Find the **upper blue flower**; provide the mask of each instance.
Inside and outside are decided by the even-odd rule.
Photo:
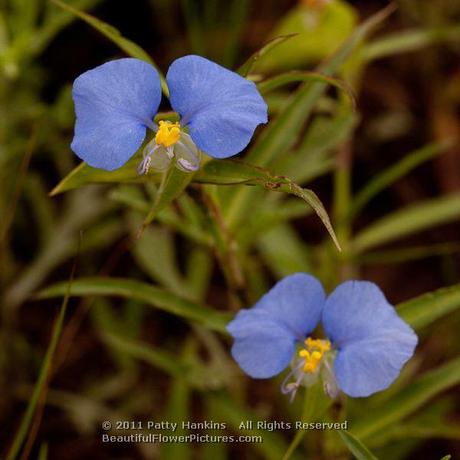
[[[241,152],[249,143],[257,126],[267,122],[267,106],[254,83],[202,57],[190,55],[175,60],[170,67],[166,79],[170,94],[171,107],[181,116],[180,123],[160,122],[160,127],[153,122],[161,100],[161,87],[158,72],[150,64],[132,57],[108,62],[82,74],[74,82],[73,93],[76,115],[75,135],[71,145],[72,150],[92,167],[108,170],[113,170],[122,166],[142,145],[148,127],[157,133],[155,138],[144,150],[144,160],[140,167],[140,172],[146,172],[151,165],[161,170],[168,166],[171,159],[175,156],[178,167],[187,170],[195,170],[198,166],[199,149],[215,158],[226,158]],[[182,130],[188,127],[189,135]]]
[[[413,355],[417,342],[417,337],[413,331],[397,314],[393,306],[389,304],[381,290],[374,283],[363,281],[347,281],[338,286],[327,298],[319,281],[310,275],[298,273],[287,277],[279,282],[250,309],[241,310],[226,327],[235,340],[232,349],[233,357],[247,374],[255,378],[269,378],[281,372],[292,361],[293,369],[288,378],[295,375],[296,383],[283,384],[283,391],[294,394],[301,382],[309,386],[321,374],[325,382],[325,390],[334,396],[337,387],[351,397],[364,397],[385,389],[397,378],[403,366]],[[316,340],[308,337],[321,320],[327,340]]]

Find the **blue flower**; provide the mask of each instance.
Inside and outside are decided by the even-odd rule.
[[[339,389],[351,397],[364,397],[385,389],[397,378],[403,366],[413,355],[417,342],[417,337],[413,331],[397,314],[393,306],[389,304],[381,290],[374,283],[363,281],[348,281],[340,284],[327,298],[320,282],[310,275],[299,273],[287,277],[280,281],[251,308],[241,310],[226,328],[235,339],[232,349],[232,355],[242,369],[253,378],[269,378],[278,374],[291,363],[292,368],[282,385],[282,392],[294,395],[300,385],[310,386],[321,377],[326,391],[331,397],[335,397]],[[313,339],[310,335],[321,321],[327,339]]]
[[[267,122],[267,106],[254,83],[202,57],[190,55],[178,59],[172,63],[166,77],[172,107],[180,116],[180,124],[161,120],[158,125],[152,121],[161,102],[161,88],[159,74],[150,64],[132,57],[108,62],[84,73],[75,80],[73,87],[73,96],[76,114],[75,134],[71,146],[72,150],[83,160],[93,167],[108,170],[117,169],[127,162],[142,145],[148,128],[155,132],[155,136],[144,149],[144,158],[139,168],[139,173],[146,173],[150,166],[163,171],[175,157],[177,167],[187,171],[198,169],[200,150],[215,158],[226,158],[241,152],[249,143],[257,126]]]

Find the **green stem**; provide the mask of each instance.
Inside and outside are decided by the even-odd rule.
[[[311,419],[312,413],[312,408],[314,396],[314,391],[310,388],[306,388],[301,417],[301,422],[306,422]],[[282,460],[286,460],[290,459],[292,455],[306,434],[306,430],[300,429],[302,430],[298,430],[287,450],[282,459]]]

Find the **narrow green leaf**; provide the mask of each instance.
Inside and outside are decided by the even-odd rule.
[[[285,108],[277,118],[269,123],[258,141],[246,158],[249,162],[263,166],[268,165],[279,155],[289,151],[296,142],[305,123],[311,114],[317,102],[327,88],[328,84],[323,82],[308,82],[301,86],[285,103]],[[337,52],[332,58],[320,66],[317,71],[322,75],[331,76],[335,73],[367,35],[393,11],[394,7],[390,6],[382,10],[357,27],[351,37]],[[247,189],[241,189],[232,194],[232,200],[226,216],[230,227],[235,228],[244,218],[245,213],[250,211],[253,202],[251,191]]]
[[[196,174],[194,180],[200,183],[222,185],[228,185],[245,184],[254,185],[258,182],[268,181],[271,177],[271,173],[266,169],[238,160],[211,160],[205,164]]]
[[[204,183],[223,184],[236,184],[259,185],[270,191],[275,191],[290,194],[302,199],[312,208],[321,220],[329,233],[336,247],[340,250],[340,246],[327,213],[324,207],[316,194],[312,191],[299,186],[286,177],[282,176],[273,176],[268,170],[239,161],[231,160],[219,160],[207,163],[201,172],[197,175],[196,180]]]
[[[418,166],[431,159],[437,155],[446,151],[448,147],[453,144],[450,142],[443,142],[441,143],[434,143],[416,150],[408,154],[388,168],[380,173],[369,181],[355,197],[351,213],[355,215],[375,196],[380,192],[399,179],[407,174]]]
[[[408,235],[428,229],[438,225],[454,221],[460,219],[460,194],[458,193],[423,201],[394,212],[375,222],[360,232],[355,238],[352,248],[357,254],[373,247],[399,239]]]
[[[196,321],[211,329],[225,332],[225,327],[232,315],[214,310],[212,308],[196,304],[175,295],[157,287],[152,286],[146,283],[128,279],[120,278],[95,278],[81,278],[74,281],[70,291],[70,296],[117,296],[140,301],[148,305],[178,316],[188,320]],[[62,295],[65,291],[66,287],[66,283],[57,283],[41,291],[37,295],[38,299],[52,298]]]
[[[336,165],[334,154],[335,149],[342,143],[348,139],[358,122],[358,117],[356,113],[341,107],[333,117],[317,115],[311,122],[299,147],[288,156],[282,157],[280,160],[273,163],[272,168],[291,178],[294,182],[303,184],[308,182],[316,177],[333,169]]]
[[[38,460],[47,460],[48,458],[48,444],[46,443],[42,443],[40,447],[40,448],[38,456]]]
[[[452,456],[449,454],[444,456],[440,459],[443,460],[451,460]]]
[[[90,166],[83,162],[69,173],[66,177],[62,179],[56,187],[50,192],[50,196],[54,196],[58,194],[90,184],[119,183],[140,183],[146,181],[152,181],[157,183],[161,183],[161,174],[152,171],[145,175],[139,176],[137,172],[137,168],[139,160],[135,155],[122,167],[113,171],[106,171],[101,169],[97,169]]]
[[[156,348],[135,340],[110,332],[104,331],[102,334],[102,340],[112,347],[118,352],[127,354],[129,356],[147,363],[159,369],[176,378],[183,378],[187,375],[188,369],[182,362],[178,360],[176,356],[163,350]]]
[[[168,392],[169,398],[166,410],[163,416],[165,420],[167,420],[178,423],[178,428],[176,434],[179,436],[189,434],[187,430],[182,427],[182,422],[186,420],[191,420],[191,416],[189,408],[191,396],[191,391],[190,387],[184,379],[175,379],[171,384]],[[178,459],[185,460],[192,458],[192,450],[190,444],[180,443],[164,443],[161,447],[161,458],[165,460],[174,460]]]
[[[431,245],[410,247],[398,249],[377,251],[360,255],[355,259],[358,263],[367,264],[385,264],[398,263],[444,255],[451,255],[460,252],[460,243],[449,242]]]
[[[439,393],[451,387],[460,383],[460,358],[457,358],[440,367],[429,372],[422,376],[415,382],[407,386],[393,398],[376,407],[367,415],[362,417],[351,425],[350,429],[353,434],[361,439],[365,439],[381,431],[414,412],[426,403],[426,402]]]
[[[265,263],[277,277],[281,278],[297,272],[304,272],[311,273],[313,270],[311,254],[309,254],[307,245],[305,243],[295,231],[291,225],[284,222],[272,228],[267,228],[261,234],[257,242],[257,246]]]
[[[402,439],[421,439],[426,440],[432,438],[460,440],[460,426],[457,424],[452,424],[447,421],[441,423],[437,421],[421,421],[419,422],[405,422],[391,426],[386,428],[384,433],[379,433],[378,437],[373,437],[372,442],[368,445],[372,445],[374,449]]]
[[[453,286],[442,288],[433,292],[427,293],[398,305],[398,314],[414,328],[419,329],[432,323],[436,320],[460,308],[460,283]]]
[[[70,296],[70,291],[73,281],[75,268],[74,264],[69,280],[62,284],[62,295],[64,296],[61,307],[53,326],[51,339],[42,364],[38,379],[35,385],[25,413],[22,419],[12,444],[7,455],[6,460],[15,460],[19,453],[23,444],[30,426],[40,398],[49,380],[52,367],[52,363],[64,323],[65,314]]]
[[[302,188],[296,184],[292,183],[293,182],[287,180],[284,184],[282,184],[278,187],[278,191],[292,194],[302,199],[310,205],[316,213],[323,223],[338,250],[341,251],[341,247],[337,238],[334,231],[328,215],[325,209],[320,200],[315,193],[311,190]]]
[[[163,91],[166,96],[169,94],[165,79],[161,72],[149,55],[138,45],[130,40],[124,38],[118,30],[112,26],[70,5],[59,0],[50,0],[55,4],[61,8],[77,16],[97,30],[114,43],[129,56],[148,62],[156,68],[160,76],[161,84]]]
[[[399,31],[394,34],[388,35],[383,38],[373,41],[363,48],[362,57],[368,61],[379,59],[389,56],[421,50],[429,45],[446,41],[457,40],[460,38],[460,26],[457,24],[450,26],[445,26],[437,28],[415,29],[411,30]]]
[[[337,88],[347,96],[354,110],[356,107],[356,99],[352,89],[346,82],[339,79],[316,72],[300,71],[292,71],[280,74],[272,78],[263,81],[257,84],[258,89],[263,95],[273,90],[291,83],[306,82],[322,82]]]
[[[273,39],[268,42],[260,49],[250,56],[244,64],[240,66],[237,72],[241,75],[245,77],[249,74],[258,60],[263,56],[268,53],[273,49],[280,44],[293,37],[298,34],[294,33],[273,38]]]
[[[138,264],[152,279],[160,284],[173,293],[182,297],[189,297],[189,292],[185,281],[179,271],[176,256],[176,248],[174,244],[173,234],[167,228],[154,226],[145,229],[141,238],[136,241],[132,249],[134,255]],[[135,221],[132,226],[136,226]]]
[[[356,459],[361,460],[377,460],[377,457],[373,455],[365,445],[357,438],[347,431],[339,430],[338,433],[340,437],[346,446]]]

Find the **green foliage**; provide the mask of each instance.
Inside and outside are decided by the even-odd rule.
[[[344,443],[357,460],[375,460],[377,459],[361,441],[350,433],[343,431],[338,431],[339,435]]]
[[[227,430],[204,430],[209,435],[262,436],[263,443],[177,444],[126,447],[126,456],[137,457],[225,459],[237,456],[272,459],[328,458],[405,459],[427,439],[460,440],[460,428],[452,416],[457,400],[450,390],[460,382],[457,333],[460,307],[458,220],[460,216],[459,190],[444,178],[458,136],[458,78],[445,73],[444,52],[456,53],[460,36],[457,12],[404,1],[392,20],[392,5],[358,23],[358,11],[343,0],[307,0],[269,21],[253,19],[253,1],[151,2],[152,41],[139,45],[109,24],[111,3],[90,13],[103,0],[3,0],[0,13],[0,273],[2,325],[0,329],[0,383],[10,420],[1,419],[10,433],[5,458],[13,460],[33,449],[38,459],[55,458],[58,447],[53,429],[67,421],[66,435],[93,441],[100,437],[100,420],[215,420],[227,423]],[[175,54],[191,52],[212,57],[255,82],[269,105],[270,123],[259,127],[252,143],[238,159],[216,160],[203,155],[202,167],[192,175],[172,167],[164,173],[137,174],[141,150],[121,168],[110,172],[75,163],[69,147],[74,120],[68,73],[86,69],[91,59],[102,61],[124,54],[163,68]],[[341,394],[334,404],[319,385],[300,390],[293,405],[278,393],[282,377],[261,382],[244,377],[231,358],[226,325],[238,310],[254,304],[278,278],[300,271],[317,275],[329,289],[348,278],[369,278],[388,287],[387,298],[398,300],[397,313],[420,334],[417,352],[393,386],[374,397],[352,400]],[[94,30],[111,44],[106,53],[73,57],[58,51],[59,68],[51,69],[46,60],[67,34],[87,45]],[[240,429],[241,421],[349,421],[348,431]],[[404,111],[410,121],[387,140],[373,138],[372,124],[382,128],[371,112],[381,104],[390,117]],[[65,275],[75,253],[79,252],[78,277],[70,283]],[[76,19],[84,22],[86,27],[59,34]],[[60,296],[65,300],[52,327],[53,307]],[[403,66],[385,64],[395,56],[406,60]],[[158,113],[161,119],[177,120],[176,113]],[[378,153],[396,149],[392,161]],[[104,445],[94,455],[111,455]],[[379,59],[381,67],[368,69],[368,64]],[[406,87],[406,71],[416,90]],[[164,95],[169,92],[160,70]],[[451,449],[446,443],[436,458]],[[260,36],[270,29],[269,42]],[[267,12],[278,7],[267,1]]]

